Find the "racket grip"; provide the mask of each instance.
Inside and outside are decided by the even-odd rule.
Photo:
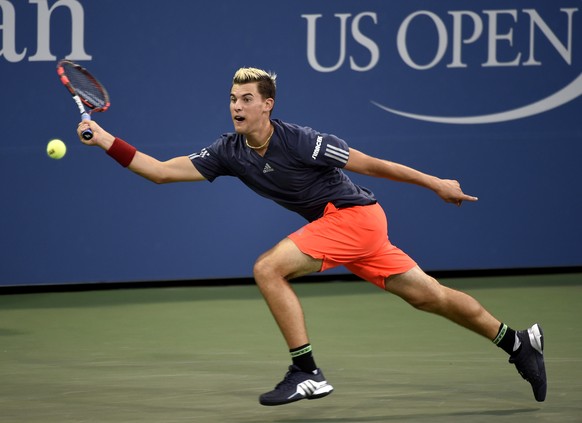
[[[82,132],[82,136],[85,140],[89,140],[92,139],[93,135],[93,132],[90,130],[92,129],[86,129],[86,130]],[[91,118],[89,114],[85,112],[86,113],[82,113],[81,118],[82,116],[82,120],[91,120]]]

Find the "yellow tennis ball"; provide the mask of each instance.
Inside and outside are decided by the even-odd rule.
[[[48,156],[54,159],[60,159],[64,157],[66,153],[67,148],[64,142],[59,139],[52,139],[47,145],[47,152]]]

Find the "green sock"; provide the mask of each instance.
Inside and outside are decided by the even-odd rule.
[[[317,367],[314,360],[312,353],[312,348],[311,344],[306,344],[299,347],[290,350],[291,355],[293,364],[298,367],[305,372],[316,373]]]
[[[519,340],[516,341],[516,332],[505,324],[501,323],[498,333],[496,337],[492,342],[501,348],[511,356],[515,350],[516,351],[520,345]]]

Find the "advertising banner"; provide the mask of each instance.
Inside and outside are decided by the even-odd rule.
[[[56,64],[63,57],[86,66],[107,87],[112,101],[108,112],[92,115],[101,126],[160,161],[196,153],[233,128],[229,112],[229,95],[234,71],[247,65],[277,72],[278,89],[273,117],[339,136],[354,149],[443,178],[458,180],[465,192],[480,199],[457,208],[418,186],[351,174],[355,182],[372,190],[388,214],[390,239],[428,271],[582,266],[582,207],[582,3],[578,0],[402,1],[398,0],[242,2],[223,0],[211,2],[136,0],[0,0],[0,116],[0,285],[15,285],[204,279],[250,277],[255,257],[304,224],[304,219],[255,194],[236,179],[225,177],[209,182],[156,185],[119,166],[100,149],[82,145],[75,132],[80,119],[76,105],[57,79]],[[48,141],[57,138],[67,145],[66,155],[58,161],[45,154]]]

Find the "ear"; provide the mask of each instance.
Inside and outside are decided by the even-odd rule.
[[[271,112],[274,107],[274,100],[273,98],[269,98],[265,100],[265,111]]]

